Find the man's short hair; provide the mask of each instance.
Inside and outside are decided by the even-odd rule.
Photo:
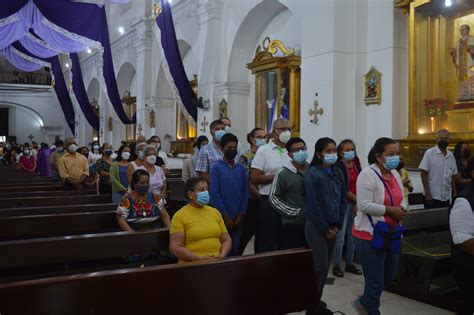
[[[213,131],[214,131],[215,128],[220,125],[226,125],[221,121],[223,120],[218,119],[213,121],[212,121],[210,125],[210,130]]]
[[[284,124],[288,124],[289,122],[290,121],[285,118],[279,118],[275,120],[272,125],[273,129],[274,130],[280,128],[278,127]]]
[[[291,146],[294,144],[299,143],[303,143],[306,147],[306,144],[304,140],[298,137],[292,137],[286,144],[286,150],[289,152],[291,152]]]

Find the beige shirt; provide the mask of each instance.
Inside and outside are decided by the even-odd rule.
[[[89,176],[89,171],[88,162],[87,158],[82,155],[83,154],[75,153],[74,155],[67,152],[59,159],[58,164],[59,175],[63,181],[69,178],[73,180],[78,180],[84,175]]]
[[[52,167],[55,171],[58,171],[58,162],[61,157],[65,154],[64,152],[58,153],[60,152],[53,152],[50,157],[50,163]]]

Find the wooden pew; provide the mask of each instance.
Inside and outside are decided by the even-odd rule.
[[[57,214],[76,213],[91,212],[114,211],[117,209],[117,204],[113,203],[105,203],[103,204],[95,204],[73,205],[46,206],[38,207],[25,207],[5,209],[0,209],[0,218],[4,217],[23,216],[40,215]]]
[[[48,237],[74,235],[94,233],[104,233],[122,230],[118,226],[116,216],[116,210],[111,211],[103,211],[78,213],[58,214],[23,216],[8,217],[0,218],[0,242],[2,241]]]
[[[38,278],[50,276],[51,271],[55,274],[76,273],[80,270],[93,266],[96,270],[113,269],[124,264],[123,256],[144,254],[159,251],[167,251],[169,243],[169,229],[157,229],[141,232],[117,232],[46,238],[0,242],[0,252],[2,256],[0,260],[0,281],[10,281],[20,278]]]
[[[47,279],[0,284],[0,313],[7,315],[26,314],[66,314],[70,315],[129,314],[224,314],[228,315],[241,314],[281,314],[302,311],[317,303],[316,279],[311,252],[306,249],[294,249],[209,262],[199,262],[186,265],[175,264],[132,269],[118,270],[71,276],[58,277]]]
[[[50,206],[51,205],[70,205],[77,204],[100,203],[111,203],[111,195],[86,195],[84,196],[62,196],[40,197],[14,198],[0,198],[0,209],[20,207]]]
[[[0,193],[0,198],[7,198],[30,197],[37,197],[58,196],[73,196],[88,195],[92,195],[96,194],[96,191],[92,190],[80,190],[68,191],[59,190],[55,191],[34,191],[18,192],[14,192]]]
[[[28,190],[29,191],[54,191],[63,190],[63,185],[60,183],[52,183],[44,185],[44,184],[25,185],[21,186],[22,185],[14,186],[0,186],[0,193],[15,192],[20,192]]]

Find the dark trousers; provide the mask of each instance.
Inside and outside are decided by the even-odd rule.
[[[242,224],[239,225],[239,226],[233,229],[229,230],[228,231],[230,236],[232,240],[232,247],[230,252],[228,256],[230,257],[239,255],[240,242],[242,230]]]
[[[244,252],[246,247],[254,235],[256,235],[258,221],[259,205],[259,199],[254,199],[248,198],[248,205],[247,210],[242,222],[242,229],[240,242],[239,249],[239,255],[242,255]],[[254,242],[257,243],[257,236]]]
[[[280,229],[280,235],[279,248],[280,250],[296,248],[303,247],[308,247],[305,235],[305,229],[304,231],[305,225],[303,224],[281,224]]]
[[[281,221],[281,217],[270,205],[268,201],[268,196],[260,196],[260,205],[257,228],[256,235],[255,252],[258,253],[273,251],[278,249],[279,234],[279,230]]]
[[[431,203],[432,204],[427,204],[426,200],[424,200],[424,205],[425,209],[443,208],[449,207],[450,205],[450,201],[442,201],[435,199],[433,199]]]
[[[474,314],[474,268],[469,268],[462,266],[456,265],[454,270],[454,274],[457,284],[461,290],[463,299],[463,302],[458,311],[458,315],[470,315]]]

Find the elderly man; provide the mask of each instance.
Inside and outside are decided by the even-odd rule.
[[[65,147],[68,151],[58,160],[58,168],[60,177],[63,181],[65,190],[82,190],[84,181],[86,180],[89,175],[89,169],[88,162],[87,158],[80,154],[76,152],[78,147],[76,139],[67,139],[65,142]]]
[[[434,208],[449,207],[452,191],[456,196],[455,179],[458,173],[456,163],[454,156],[447,148],[449,144],[450,137],[449,130],[443,129],[437,132],[437,146],[434,147],[426,151],[419,166],[421,173],[422,181],[424,189],[424,199],[425,209]]]
[[[200,150],[196,167],[196,172],[201,176],[205,178],[209,181],[210,177],[210,171],[215,162],[223,158],[223,153],[219,145],[221,139],[225,133],[225,124],[220,120],[214,120],[210,125],[210,129],[212,140],[209,144],[201,148]]]
[[[255,245],[255,252],[258,253],[270,251],[278,249],[279,231],[281,220],[281,215],[273,209],[269,203],[270,188],[276,173],[284,166],[292,162],[287,153],[286,144],[291,139],[291,130],[289,121],[283,118],[278,118],[273,123],[273,136],[268,143],[260,147],[256,153],[251,166],[251,180],[254,185],[258,185],[259,191],[261,196],[259,201],[260,205]]]

